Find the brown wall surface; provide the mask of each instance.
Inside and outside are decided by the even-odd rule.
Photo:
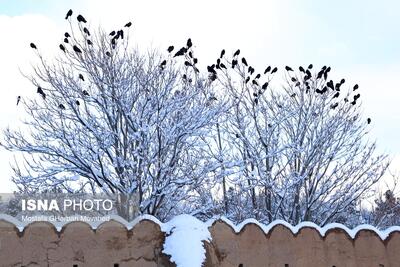
[[[212,243],[205,243],[207,259],[203,266],[240,267],[315,267],[400,267],[400,232],[393,232],[383,242],[373,230],[360,230],[354,240],[342,229],[331,229],[323,238],[316,229],[309,227],[303,228],[295,235],[286,227],[282,225],[277,225],[266,234],[258,225],[250,223],[244,226],[240,232],[236,233],[229,225],[222,221],[216,221],[209,229],[212,236]],[[169,262],[169,257],[161,253],[165,236],[157,223],[149,220],[143,220],[128,231],[124,225],[113,221],[104,223],[94,230],[87,224],[82,222],[68,223],[59,233],[52,224],[43,222],[35,222],[29,225],[20,233],[12,223],[0,220],[0,266],[33,267],[39,266],[62,267],[137,267],[176,266]]]

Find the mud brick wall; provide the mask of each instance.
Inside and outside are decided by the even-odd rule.
[[[342,229],[330,229],[323,238],[318,231],[311,227],[301,228],[299,232],[294,235],[289,228],[282,225],[276,225],[267,234],[256,224],[246,224],[238,234],[226,223],[222,221],[216,221],[209,229],[212,236],[212,243],[205,243],[207,259],[203,266],[240,267],[335,267],[400,267],[400,231],[392,231],[384,241],[372,230],[360,230],[353,239]],[[176,266],[169,262],[169,257],[161,253],[165,236],[158,224],[149,220],[142,220],[129,230],[121,223],[112,221],[104,223],[94,230],[88,224],[81,222],[75,222],[67,224],[59,232],[52,224],[44,222],[35,222],[26,226],[21,233],[12,222],[0,221],[0,266],[33,267],[39,266],[64,267],[134,267]]]

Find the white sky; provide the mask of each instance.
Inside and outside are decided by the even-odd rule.
[[[71,7],[74,11],[74,18],[80,12],[89,20],[89,24],[95,28],[100,25],[110,31],[116,27],[120,27],[130,20],[134,23],[131,35],[141,47],[166,49],[170,44],[183,45],[190,36],[196,47],[196,52],[203,64],[214,61],[223,47],[232,52],[239,47],[251,65],[262,69],[268,65],[276,65],[281,68],[285,65],[297,66],[312,63],[317,67],[324,65],[332,65],[333,73],[339,78],[345,77],[349,87],[358,82],[360,86],[365,116],[372,118],[370,140],[377,140],[379,150],[390,154],[393,159],[392,170],[400,170],[400,142],[398,138],[400,131],[400,20],[397,13],[400,8],[400,2],[395,0],[374,1],[370,0],[348,0],[324,1],[313,0],[291,1],[275,0],[219,1],[165,1],[161,0],[131,1],[116,0],[110,1],[88,0],[57,1],[47,0],[0,0],[0,62],[1,92],[0,103],[0,129],[10,125],[17,127],[22,111],[15,106],[17,95],[28,96],[35,95],[36,89],[20,75],[19,68],[27,70],[34,59],[34,55],[29,47],[31,41],[36,43],[43,53],[49,55],[58,52],[58,46],[68,26],[64,18],[66,11]],[[0,149],[0,192],[8,192],[12,190],[10,162],[14,157],[8,152]]]

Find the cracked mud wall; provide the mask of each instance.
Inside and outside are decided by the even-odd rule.
[[[303,228],[295,235],[285,226],[277,225],[267,234],[258,226],[254,224],[248,224],[237,234],[229,225],[222,221],[216,221],[209,229],[212,236],[212,243],[205,243],[207,259],[204,266],[236,267],[240,266],[247,267],[315,267],[357,267],[400,267],[400,232],[392,232],[388,238],[383,241],[372,231],[362,229],[353,240],[345,231],[338,229],[330,230],[323,238],[315,228]],[[4,221],[0,221],[0,267],[16,266],[87,267],[135,267],[176,266],[169,262],[169,258],[161,253],[165,236],[157,223],[147,220],[143,220],[128,231],[124,225],[117,222],[106,222],[93,231],[87,223],[77,222],[67,224],[59,233],[51,223],[37,222],[28,225],[21,234],[14,225]]]

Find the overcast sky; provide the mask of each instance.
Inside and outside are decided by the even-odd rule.
[[[50,0],[0,0],[0,75],[1,79],[0,116],[0,128],[3,129],[9,125],[17,127],[23,111],[16,106],[17,96],[30,97],[35,94],[36,89],[21,76],[20,69],[28,71],[34,55],[29,47],[30,42],[36,43],[44,54],[50,55],[58,52],[58,45],[69,26],[64,19],[65,14],[70,8],[74,10],[74,18],[79,12],[87,18],[91,27],[96,28],[100,25],[107,30],[119,28],[129,21],[133,22],[131,34],[140,47],[166,49],[169,44],[183,45],[188,37],[192,38],[198,56],[205,64],[214,60],[222,48],[233,51],[239,48],[251,64],[260,68],[270,65],[276,65],[281,68],[285,65],[297,66],[312,63],[318,67],[329,64],[335,77],[345,78],[348,86],[359,83],[365,118],[372,117],[370,139],[377,141],[379,151],[390,154],[393,159],[392,170],[400,170],[400,65],[400,1],[394,0],[373,1],[369,0],[346,0],[324,1],[313,0],[289,1],[280,0],[240,1],[203,0],[199,1],[154,1],[150,0],[132,1],[115,0],[111,1],[87,0],[58,1]],[[10,162],[13,158],[13,154],[0,149],[0,192],[8,192],[12,190]]]

